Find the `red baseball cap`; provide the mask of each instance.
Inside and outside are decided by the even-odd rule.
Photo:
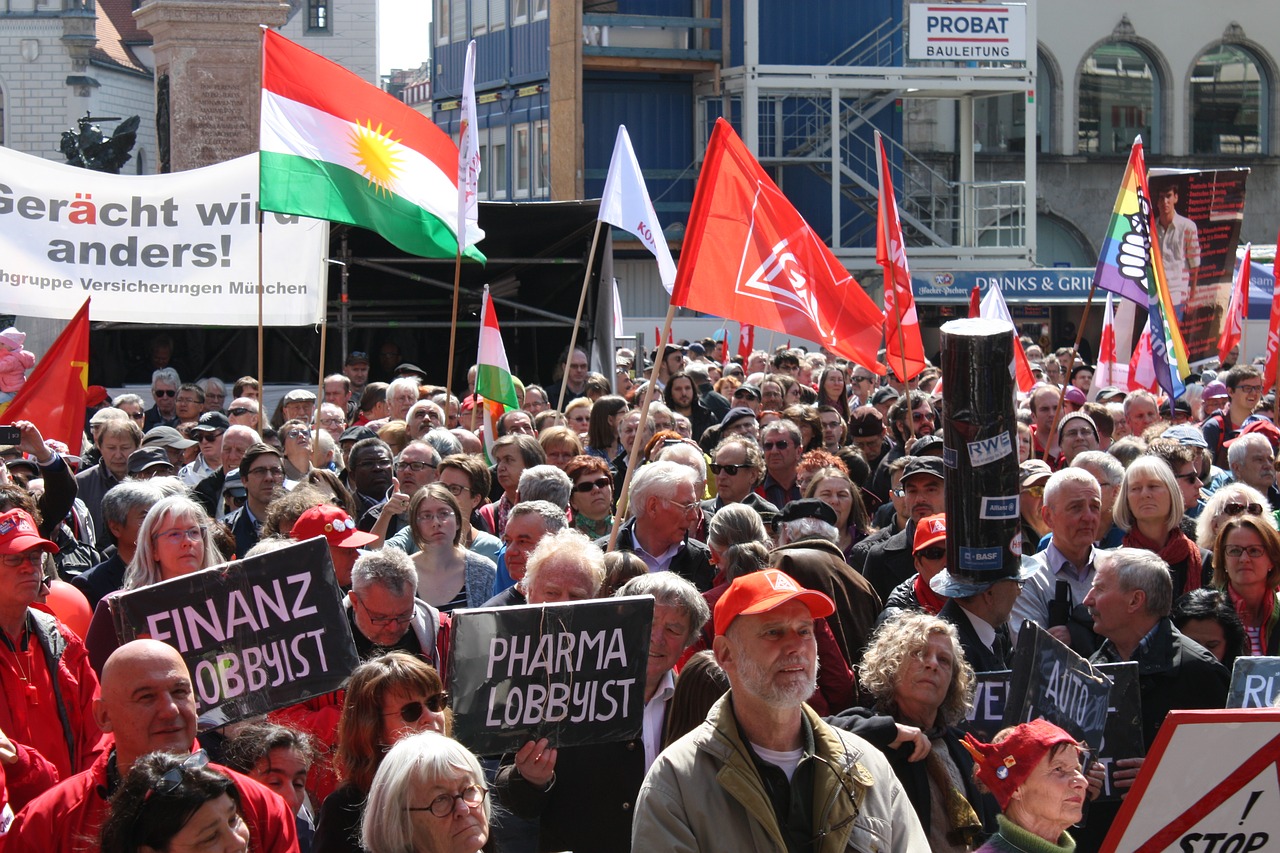
[[[941,542],[945,542],[946,536],[946,516],[944,512],[923,518],[917,523],[913,543],[913,553]]]
[[[1006,808],[1013,794],[1027,779],[1043,758],[1058,744],[1080,745],[1068,732],[1041,718],[1017,726],[1010,730],[1006,738],[998,743],[986,744],[966,733],[963,744],[974,760],[977,777],[994,795],[1002,810]]]
[[[296,521],[290,533],[291,538],[301,541],[318,536],[325,536],[331,546],[355,548],[370,544],[378,539],[376,535],[359,530],[355,521],[341,508],[328,504],[321,504],[307,510]]]
[[[737,616],[765,613],[793,600],[799,600],[807,606],[814,619],[831,615],[835,609],[833,601],[823,593],[805,588],[787,574],[776,569],[765,569],[736,578],[716,603],[714,613],[715,635],[723,635]]]
[[[16,508],[0,514],[0,554],[10,555],[24,552],[36,547],[43,547],[43,549],[55,554],[60,550],[57,545],[41,536],[32,516],[24,510]]]

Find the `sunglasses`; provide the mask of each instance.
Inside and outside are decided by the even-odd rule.
[[[765,442],[760,446],[766,451],[770,451],[775,449],[782,450],[788,449],[791,445],[788,441],[780,441],[776,442]]]
[[[1234,516],[1246,513],[1253,515],[1263,515],[1263,507],[1257,503],[1251,503],[1230,502],[1223,505],[1222,512],[1227,515]]]
[[[755,466],[748,464],[726,464],[712,463],[709,467],[714,474],[718,476],[722,474],[726,474],[730,476],[735,476],[741,470],[752,470]]]
[[[255,410],[245,407],[236,407],[228,410],[228,413],[232,416],[243,416],[250,413],[256,414]]]
[[[166,795],[176,790],[183,782],[188,772],[195,771],[205,768],[210,762],[206,751],[202,749],[192,754],[179,765],[168,770],[155,781],[148,792],[147,798],[153,793],[162,795]]]
[[[223,431],[219,431],[211,433],[202,431],[198,435],[198,440],[207,443],[211,443],[215,441],[223,435]]]
[[[937,546],[931,546],[917,551],[916,554],[928,560],[939,560],[945,558],[946,554],[946,548]]]
[[[1180,475],[1175,475],[1175,479],[1185,482],[1189,484],[1196,483],[1200,483],[1201,481],[1199,474],[1192,472]]]
[[[393,716],[398,715],[407,724],[417,723],[422,717],[425,711],[429,710],[434,713],[440,713],[448,706],[449,696],[448,692],[440,692],[428,698],[423,702],[416,701],[408,703],[395,712],[384,714],[384,716]]]
[[[607,477],[594,480],[581,482],[573,486],[573,491],[582,494],[588,493],[596,489],[602,490],[611,488],[611,482]]]
[[[176,396],[176,390],[156,390],[152,392],[154,397],[172,397]]]

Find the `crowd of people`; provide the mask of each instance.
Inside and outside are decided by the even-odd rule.
[[[965,851],[1098,848],[1116,813],[1089,745],[1040,720],[999,734],[989,745],[963,732],[977,673],[1008,669],[1026,619],[1095,662],[1139,662],[1143,742],[1148,748],[1170,709],[1224,707],[1232,661],[1280,650],[1280,572],[1275,405],[1257,368],[1241,364],[1203,378],[1171,405],[1146,392],[1094,387],[1092,369],[1067,350],[1045,352],[1025,340],[1038,384],[1017,400],[1021,560],[984,580],[949,567],[941,389],[933,366],[906,383],[832,355],[787,348],[729,358],[720,339],[662,346],[646,417],[647,355],[620,350],[614,377],[591,373],[585,351],[566,352],[546,386],[516,381],[518,405],[486,428],[470,371],[466,392],[453,396],[417,365],[401,363],[373,382],[367,353],[352,352],[316,393],[296,388],[269,414],[256,379],[183,381],[171,366],[154,370],[148,400],[126,392],[87,414],[83,447],[65,448],[18,421],[19,443],[0,449],[0,768],[0,848],[14,850],[432,851],[817,850]],[[153,639],[118,642],[112,603],[125,592],[322,535],[360,662],[341,690],[198,735],[192,677],[178,651]],[[643,594],[655,599],[638,738],[569,748],[535,739],[509,755],[477,757],[454,738],[447,673],[454,610],[563,602]],[[1144,760],[1115,761],[1109,782],[1124,797]]]

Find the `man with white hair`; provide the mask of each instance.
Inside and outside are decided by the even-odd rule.
[[[690,581],[702,591],[710,590],[716,573],[711,565],[709,548],[689,536],[690,528],[695,527],[701,518],[700,496],[696,489],[697,472],[683,465],[667,461],[658,461],[642,467],[633,475],[629,504],[635,514],[619,531],[616,544],[617,550],[630,550],[645,562],[650,571],[670,570]],[[596,541],[602,549],[607,547],[608,537]]]
[[[1275,451],[1268,437],[1260,432],[1246,432],[1227,442],[1227,456],[1233,481],[1253,487],[1263,494],[1272,506],[1280,505],[1280,489],[1276,487]]]
[[[221,519],[225,514],[223,496],[228,472],[237,472],[244,455],[248,448],[262,441],[258,433],[250,427],[242,425],[232,425],[222,434],[221,449],[221,464],[219,468],[197,483],[193,488],[194,499],[202,505],[212,518]]]
[[[176,409],[176,395],[181,382],[177,371],[169,366],[153,372],[151,386],[151,393],[154,403],[152,407],[146,410],[142,428],[145,432],[158,425],[176,427],[179,420]]]
[[[673,462],[687,467],[695,473],[694,490],[699,499],[706,493],[707,470],[706,458],[701,448],[692,443],[692,439],[668,445],[660,450],[656,456],[656,460]],[[690,527],[688,533],[691,538],[705,544],[707,536],[708,518],[706,514],[700,512],[696,523]]]

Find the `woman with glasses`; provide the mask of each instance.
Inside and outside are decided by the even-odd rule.
[[[187,756],[177,756],[162,752],[153,753],[136,760],[111,800],[109,814],[101,829],[99,849],[107,853],[153,853],[157,851],[215,851],[219,853],[247,853],[250,847],[250,830],[240,812],[240,794],[232,779],[210,767],[204,751]]]
[[[490,836],[490,797],[479,761],[470,751],[450,738],[429,731],[400,740],[388,753],[372,782],[361,838],[364,848],[371,853],[474,853],[497,850]]]
[[[1243,483],[1229,483],[1216,490],[1208,499],[1196,521],[1196,542],[1201,549],[1212,549],[1222,526],[1231,518],[1246,513],[1263,516],[1274,516],[1270,504],[1261,492]]]
[[[572,459],[563,469],[573,483],[570,499],[573,527],[594,540],[609,535],[613,522],[613,480],[608,466],[603,459],[590,455],[580,455]]]
[[[468,549],[462,544],[463,516],[460,504],[446,485],[438,482],[421,487],[411,498],[408,513],[413,539],[419,550],[412,557],[419,581],[417,596],[442,612],[452,612],[455,608],[481,606],[490,596],[496,573],[496,565],[489,559]]]
[[[161,499],[148,511],[139,528],[136,548],[133,559],[126,568],[122,592],[137,589],[214,566],[224,561],[224,557],[213,539],[213,522],[201,506],[185,496],[176,495]],[[108,657],[119,646],[110,607],[118,592],[107,595],[99,601],[85,639],[92,666],[99,674]]]
[[[1113,513],[1115,523],[1126,532],[1121,545],[1148,550],[1160,556],[1169,566],[1175,598],[1206,584],[1207,569],[1211,569],[1211,554],[1200,549],[1179,527],[1183,516],[1183,498],[1173,471],[1162,458],[1145,454],[1130,464],[1122,478]]]
[[[334,765],[341,783],[323,802],[319,812],[313,853],[357,853],[362,850],[360,831],[361,818],[377,772],[390,750],[401,740],[425,731],[446,735],[450,728],[447,709],[448,696],[437,671],[416,656],[403,652],[391,652],[358,665],[348,682],[337,732],[337,743]],[[388,819],[380,813],[379,820]]]
[[[1226,594],[1243,623],[1248,642],[1247,655],[1280,655],[1280,536],[1269,520],[1261,515],[1244,512],[1228,518],[1219,530],[1215,544],[1212,585]]]
[[[282,462],[286,479],[297,482],[302,479],[312,468],[312,455],[313,441],[309,425],[303,420],[289,420],[282,425],[279,434],[283,442],[284,455]]]

